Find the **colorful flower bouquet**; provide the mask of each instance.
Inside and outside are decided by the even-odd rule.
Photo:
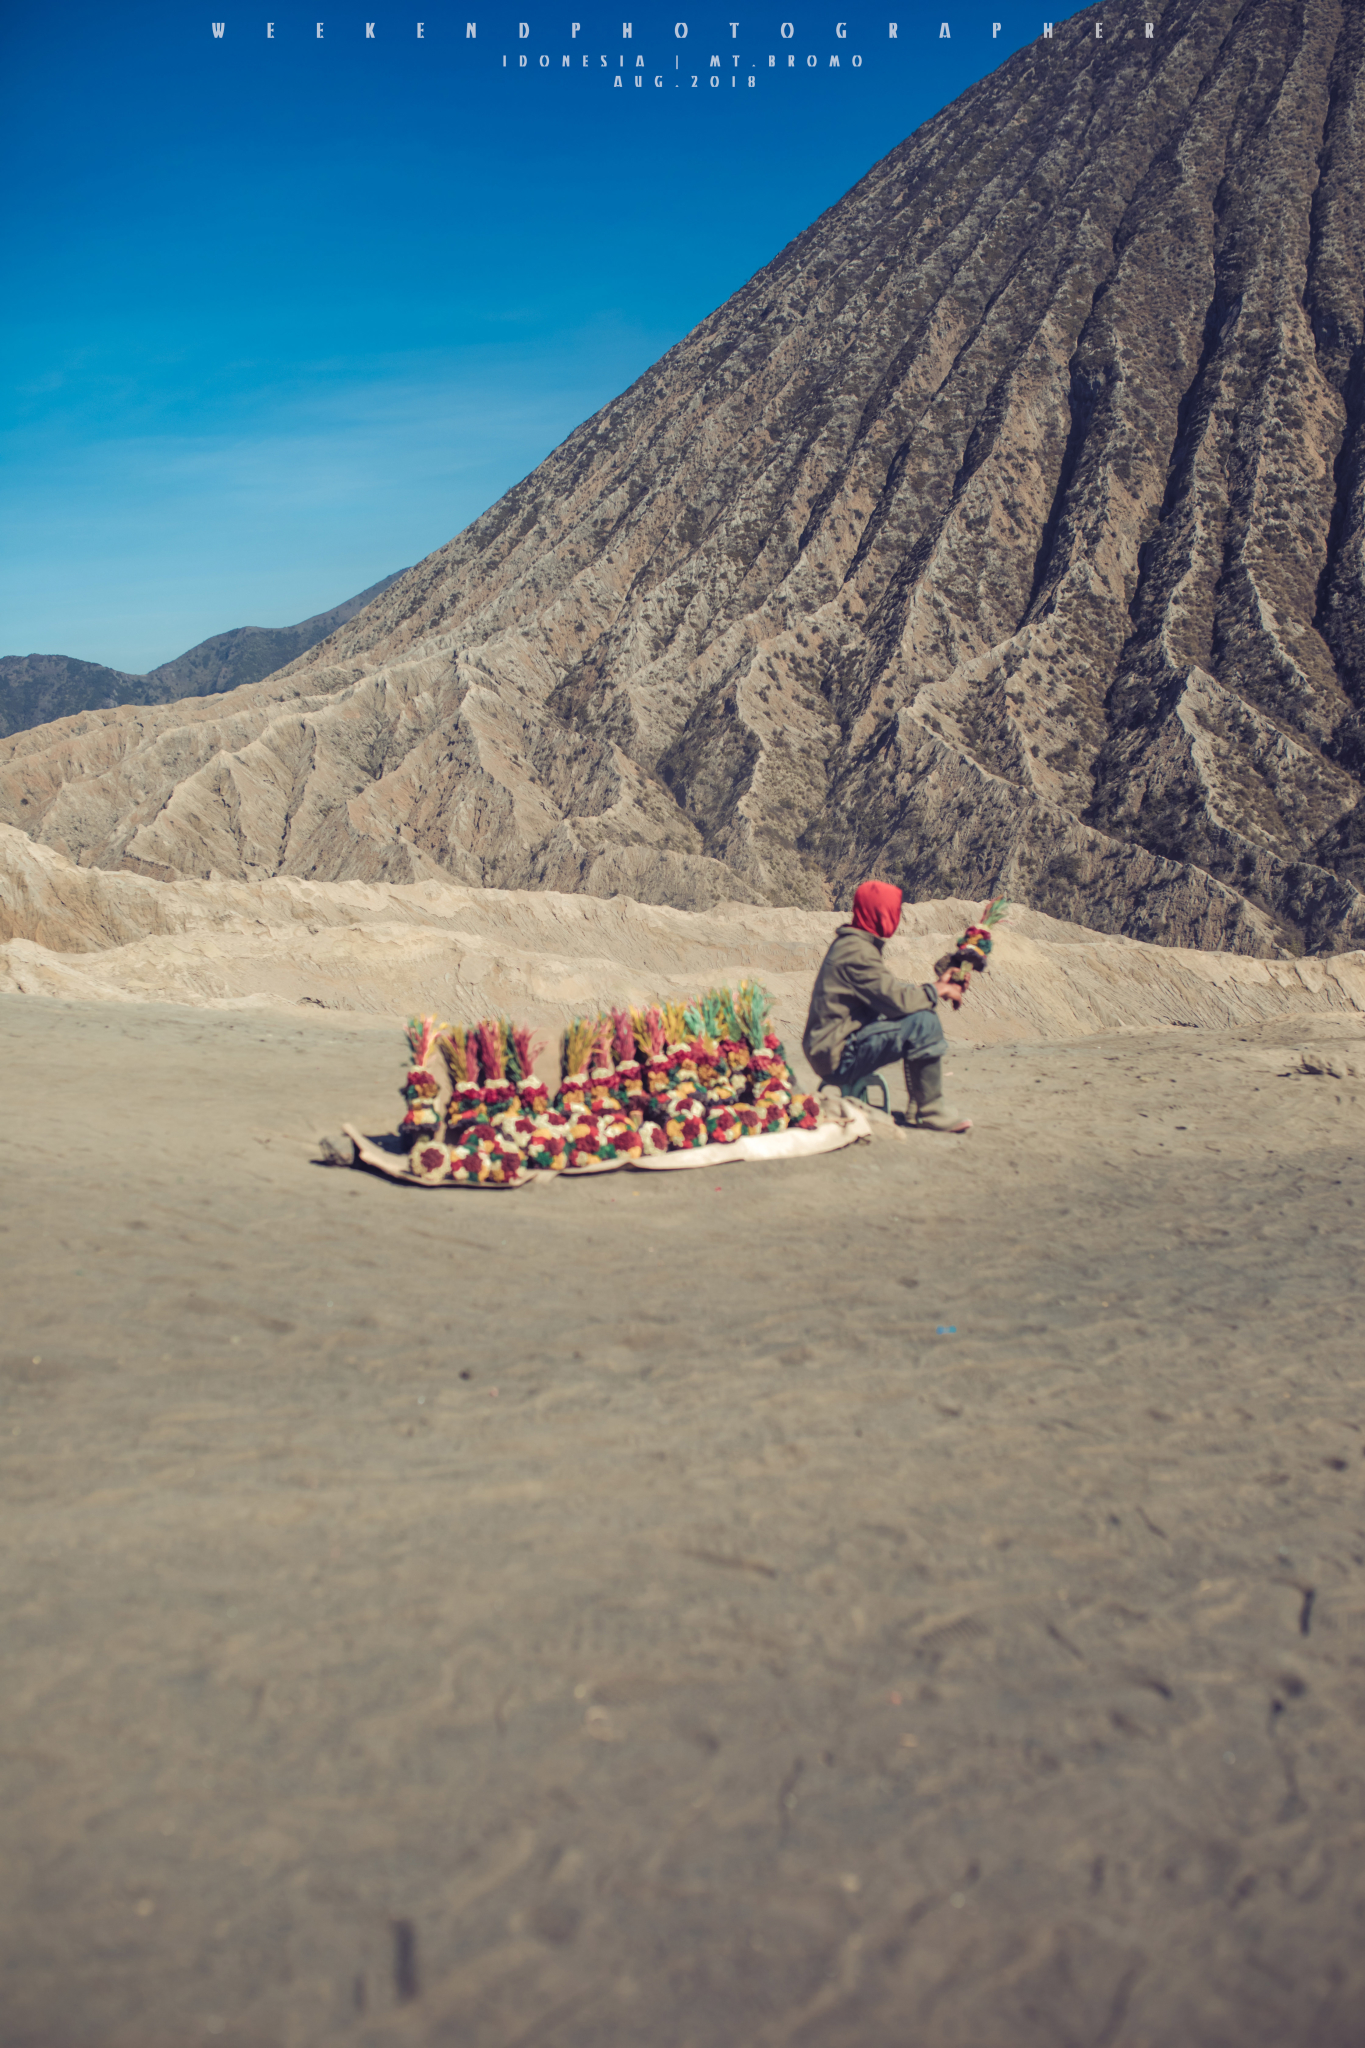
[[[793,1095],[788,1114],[789,1127],[804,1130],[814,1130],[820,1122],[820,1105],[817,1097],[809,1093]]]
[[[456,1185],[484,1185],[490,1177],[487,1156],[476,1150],[465,1152],[452,1150],[449,1177]]]
[[[680,1150],[698,1149],[708,1143],[708,1134],[704,1111],[698,1109],[692,1098],[687,1098],[682,1105],[672,1107],[666,1116],[663,1126],[671,1149]]]
[[[486,1018],[469,1027],[439,1024],[433,1016],[410,1022],[408,1036],[415,1063],[403,1090],[410,1107],[399,1131],[421,1140],[418,1163],[409,1165],[414,1177],[429,1182],[447,1179],[458,1184],[512,1186],[526,1178],[525,1158],[539,1129],[538,1118],[548,1113],[548,1088],[533,1072],[535,1053],[529,1029]],[[433,1055],[438,1049],[448,1077],[450,1090],[442,1109]],[[444,1122],[444,1146],[434,1142]]]
[[[993,927],[1003,921],[1010,907],[1008,899],[1002,895],[994,898],[985,906],[978,920],[968,926],[951,953],[943,956],[935,964],[936,978],[946,974],[951,981],[964,990],[973,972],[985,972],[993,945]]]
[[[452,1156],[448,1147],[438,1142],[417,1139],[408,1156],[408,1171],[415,1178],[427,1184],[433,1184],[449,1177]]]
[[[792,1128],[812,1131],[820,1119],[817,1099],[796,1091],[780,1043],[770,1028],[772,1001],[758,985],[748,980],[736,990],[713,989],[694,1002],[619,1009],[571,1022],[562,1035],[560,1084],[555,1096],[534,1071],[536,1052],[528,1029],[488,1017],[469,1025],[440,1025],[434,1017],[413,1018],[407,1029],[411,1063],[402,1087],[407,1109],[399,1129],[409,1149],[408,1173],[423,1183],[515,1187],[530,1174],[596,1171],[664,1154],[735,1145],[745,1137]],[[438,1077],[438,1053],[449,1087]]]
[[[795,1097],[782,1046],[769,1029],[772,1000],[752,981],[735,990],[713,989],[693,1003],[674,1003],[574,1020],[563,1036],[564,1079],[557,1102],[564,1113],[576,1116],[585,1106],[605,1122],[605,1137],[620,1150],[628,1147],[615,1114],[618,1107],[640,1135],[645,1154],[663,1149],[694,1150],[705,1144],[731,1145],[744,1136],[788,1127],[813,1128],[819,1113],[813,1097]]]
[[[524,1155],[528,1169],[541,1172],[562,1172],[568,1163],[568,1142],[563,1132],[539,1127],[528,1144]]]
[[[494,1185],[512,1185],[525,1177],[525,1164],[522,1154],[514,1148],[506,1147],[493,1150],[488,1156],[489,1182]]]
[[[401,1090],[408,1107],[399,1127],[399,1135],[410,1143],[439,1132],[441,1121],[439,1102],[440,1083],[430,1063],[438,1028],[433,1017],[412,1018],[407,1025],[407,1035],[413,1063],[407,1074]]]
[[[619,1155],[615,1146],[603,1128],[595,1119],[582,1119],[574,1126],[569,1139],[568,1169],[581,1171],[617,1161]]]

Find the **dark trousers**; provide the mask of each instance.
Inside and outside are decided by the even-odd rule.
[[[918,1104],[936,1100],[941,1091],[938,1064],[948,1047],[936,1010],[926,1009],[893,1019],[876,1020],[859,1028],[845,1045],[834,1079],[843,1094],[864,1100],[867,1080],[879,1069],[900,1060],[905,1063],[911,1099]]]

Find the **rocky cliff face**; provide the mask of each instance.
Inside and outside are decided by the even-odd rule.
[[[1095,8],[1025,50],[895,151],[779,257],[491,510],[327,641],[274,678],[212,702],[85,715],[0,747],[1,816],[84,862],[169,874],[405,880],[443,874],[486,885],[613,893],[696,908],[723,898],[823,907],[874,868],[921,896],[996,888],[1103,930],[1252,952],[1350,947],[1365,934],[1365,453],[1365,10],[1357,0],[1153,0],[1155,30]]]

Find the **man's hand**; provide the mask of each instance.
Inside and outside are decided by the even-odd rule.
[[[960,1008],[966,994],[966,984],[955,980],[953,976],[954,970],[946,970],[936,981],[934,986],[939,999],[947,1002],[956,1010]]]

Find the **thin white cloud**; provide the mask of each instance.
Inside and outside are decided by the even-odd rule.
[[[206,409],[140,434],[102,437],[64,413],[14,428],[0,444],[5,480],[0,496],[0,653],[65,653],[142,673],[211,633],[241,624],[285,624],[333,605],[370,582],[444,544],[545,456],[574,426],[617,393],[674,339],[607,322],[547,347],[543,340],[365,364],[316,364],[303,376],[224,399],[210,424]]]

